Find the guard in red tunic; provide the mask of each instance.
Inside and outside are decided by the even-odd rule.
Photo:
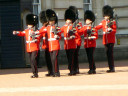
[[[43,35],[40,35],[40,39],[41,37],[43,39],[42,48],[43,49],[45,50],[45,58],[47,66],[48,72],[49,73],[45,75],[48,76],[52,76],[53,74],[52,64],[51,61],[50,54],[48,46],[48,38],[47,33],[42,34],[42,32],[45,30],[47,30],[48,23],[48,19],[46,15],[46,11],[42,11],[40,14],[40,21],[43,25],[39,31],[40,33],[41,34]]]
[[[88,74],[96,74],[96,68],[94,59],[94,55],[96,44],[96,39],[98,38],[98,34],[96,30],[94,29],[92,25],[93,25],[93,23],[95,20],[95,16],[93,12],[89,10],[87,10],[84,15],[84,18],[86,25],[84,25],[80,30],[78,27],[78,31],[80,35],[84,35],[84,47],[86,51],[89,64],[89,67],[90,71],[89,69]]]
[[[79,58],[79,52],[81,44],[82,42],[81,37],[78,33],[77,38],[75,38],[75,42],[76,40],[77,47],[75,51],[75,63],[74,61],[75,65],[75,68],[76,74],[79,74],[79,61],[78,56]],[[79,23],[79,18],[78,14],[79,16],[78,9],[74,6],[70,6],[69,9],[70,9],[74,12],[76,16],[75,15],[76,20],[75,23],[77,27],[82,27],[82,23],[80,21]],[[77,32],[77,31],[76,30],[76,32]]]
[[[104,20],[102,20],[100,24],[98,26],[94,27],[98,30],[102,28],[103,30],[103,43],[105,46],[107,57],[108,60],[109,70],[106,71],[109,72],[115,72],[114,64],[113,51],[115,41],[116,27],[116,23],[114,19],[113,21],[113,13],[114,13],[112,8],[110,7],[112,6],[107,5],[103,7],[103,14]]]
[[[61,39],[61,37],[58,32],[59,32],[59,28],[56,26],[55,25],[58,21],[57,15],[56,14],[53,10],[49,9],[46,10],[47,19],[48,17],[49,24],[46,29],[47,30],[43,30],[42,33],[42,34],[46,34],[47,32],[48,42],[48,47],[50,54],[52,65],[53,73],[52,71],[53,75],[51,76],[56,77],[60,77],[59,67],[58,62],[58,55],[60,48],[59,39]]]
[[[74,23],[76,19],[75,18],[75,14],[71,9],[67,9],[65,12],[65,19],[66,23],[61,29],[61,33],[65,34],[64,35],[64,48],[66,51],[66,53],[68,61],[68,68],[70,71],[69,75],[71,76],[72,75],[76,75],[75,64],[74,66],[75,62],[74,64],[75,60],[75,51],[77,47],[77,45],[75,39],[77,35],[76,34],[73,29],[73,27],[76,27],[72,25],[74,24],[72,23]]]
[[[31,66],[33,74],[31,77],[32,78],[38,78],[38,74],[37,63],[37,59],[36,59],[38,52],[39,48],[39,44],[38,40],[35,35],[34,32],[37,30],[34,30],[34,28],[38,23],[38,16],[33,14],[29,14],[26,16],[26,20],[27,26],[28,28],[23,31],[13,31],[13,34],[16,35],[21,36],[25,36],[26,40],[26,49],[29,56]]]

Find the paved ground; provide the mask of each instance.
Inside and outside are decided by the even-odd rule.
[[[122,61],[115,61],[116,71],[115,73],[106,73],[107,68],[108,70],[107,63],[108,62],[96,62],[97,70],[97,74],[93,75],[89,75],[87,74],[88,68],[88,64],[86,63],[80,64],[80,72],[82,73],[76,76],[69,76],[67,75],[69,71],[67,70],[67,66],[65,65],[61,65],[60,67],[61,77],[55,77],[57,78],[49,77],[45,77],[46,72],[47,74],[46,67],[42,68],[39,68],[39,78],[30,78],[31,74],[31,70],[30,68],[20,69],[4,69],[0,70],[0,96],[128,96],[128,60],[124,60]]]

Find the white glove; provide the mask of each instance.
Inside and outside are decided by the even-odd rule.
[[[74,39],[76,37],[73,35],[69,37],[71,38],[69,39]]]
[[[13,35],[16,35],[20,33],[17,31],[13,31]]]
[[[109,28],[107,29],[109,33],[110,32],[112,31],[112,28]]]
[[[58,35],[54,35],[54,38],[58,39],[60,37]]]

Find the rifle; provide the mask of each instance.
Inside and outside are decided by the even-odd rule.
[[[55,28],[52,29],[52,32],[55,34],[53,35],[57,35],[58,31],[58,24],[59,23],[55,24]]]
[[[79,22],[79,11],[78,9],[78,14],[76,14],[76,21],[75,21],[77,25]]]
[[[111,18],[109,23],[107,23],[107,27],[110,28],[113,24],[113,18],[112,20]]]
[[[92,28],[87,30],[88,37],[91,37],[92,32],[95,24],[95,22],[94,22],[91,27]]]
[[[34,32],[30,34],[30,35],[32,39],[32,40],[37,41],[37,37],[41,36],[35,33],[37,31],[37,27],[36,25],[33,29]]]
[[[117,29],[118,27],[118,15],[116,13],[115,17],[116,23]]]
[[[71,30],[69,30],[69,34],[70,36],[74,35],[74,31],[76,26],[76,23],[74,22]]]
[[[109,20],[111,21],[108,23],[107,22],[107,27],[110,28],[111,28],[111,27],[113,24],[113,18]],[[108,34],[109,33],[113,30],[108,30]]]
[[[58,20],[56,25],[55,23],[55,28],[52,29],[52,32],[55,34],[53,35],[57,35],[58,31]],[[58,14],[57,12],[57,16],[58,18]]]
[[[79,22],[79,9],[78,11],[78,15],[77,13],[75,18],[76,20],[73,24],[73,26],[71,30],[69,30],[69,35],[72,36],[75,32],[73,31],[77,30],[75,28],[76,26]]]

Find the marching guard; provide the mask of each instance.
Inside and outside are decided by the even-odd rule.
[[[112,7],[108,5],[105,5],[102,9],[103,16],[104,18],[99,25],[94,27],[95,16],[93,12],[89,10],[86,10],[84,14],[84,21],[86,25],[82,26],[82,23],[79,22],[79,16],[78,9],[74,6],[69,6],[69,8],[65,11],[64,18],[66,23],[62,28],[58,27],[58,18],[56,14],[52,9],[48,9],[45,11],[41,11],[39,17],[40,15],[40,21],[42,24],[42,26],[40,30],[36,30],[36,26],[38,23],[38,16],[33,14],[28,14],[26,17],[26,21],[27,27],[28,28],[23,31],[13,31],[13,35],[21,36],[25,36],[26,40],[26,50],[29,56],[31,66],[33,74],[30,78],[38,78],[37,58],[39,49],[40,38],[43,38],[43,42],[42,47],[45,51],[45,58],[47,66],[48,72],[49,73],[45,76],[60,77],[60,74],[58,62],[58,56],[60,48],[59,40],[61,39],[61,35],[63,32],[64,38],[64,47],[68,61],[69,76],[79,74],[79,62],[78,60],[79,52],[82,40],[81,39],[81,35],[84,35],[84,47],[87,54],[87,56],[89,64],[89,69],[88,74],[96,74],[96,68],[95,64],[94,55],[96,45],[96,41],[98,38],[98,30],[101,29],[103,30],[103,44],[105,47],[108,62],[109,70],[107,70],[108,73],[113,72],[115,72],[114,61],[113,54],[113,50],[115,41],[116,27],[116,22],[113,18],[113,14],[114,14]]]
[[[75,39],[77,46],[75,52],[75,62],[73,62],[77,64],[75,64],[75,68],[76,74],[77,74],[81,73],[79,71],[79,57],[78,59],[79,55],[79,51],[81,46],[82,40],[81,41],[81,37],[78,33],[77,38],[75,38]],[[80,22],[79,21],[79,14],[78,9],[74,6],[69,6],[69,10],[70,9],[76,14],[75,19],[76,17],[76,21],[74,23],[77,23],[75,24],[76,26],[77,27],[82,27],[82,23]],[[77,31],[76,30],[76,32],[77,32]]]
[[[88,74],[96,74],[96,68],[94,59],[94,55],[96,44],[96,40],[98,37],[97,29],[96,31],[93,27],[93,23],[95,20],[95,16],[93,12],[89,10],[87,10],[84,14],[84,20],[86,24],[87,25],[84,25],[80,30],[78,26],[78,31],[80,35],[84,35],[84,47],[86,51],[89,64],[89,67],[90,71],[89,69]]]
[[[74,31],[73,28],[74,27],[76,26],[73,26],[73,22],[74,23],[76,19],[76,15],[73,10],[69,9],[68,8],[65,12],[65,19],[66,23],[61,29],[61,33],[65,34],[64,35],[64,49],[65,49],[68,61],[68,68],[70,72],[68,75],[70,76],[75,75],[76,75],[75,64],[75,52],[77,45],[75,39],[77,35]]]
[[[58,62],[58,55],[60,48],[59,39],[60,41],[61,37],[59,34],[59,27],[58,26],[54,26],[58,23],[58,18],[55,12],[51,9],[47,9],[46,12],[46,14],[49,24],[46,29],[47,30],[43,30],[42,33],[43,34],[47,34],[48,40],[48,47],[50,54],[51,61],[52,65],[52,71],[54,71],[47,75],[50,75],[54,77],[60,77],[59,67]]]
[[[47,66],[48,72],[49,73],[45,75],[47,76],[52,76],[53,74],[52,64],[51,61],[50,54],[48,46],[48,37],[47,33],[42,34],[43,31],[46,30],[47,30],[48,23],[48,19],[46,15],[46,11],[41,11],[40,14],[40,21],[43,25],[39,31],[39,33],[40,35],[41,33],[40,38],[43,38],[42,49],[44,49],[45,53],[45,58]]]
[[[115,41],[116,27],[116,22],[117,21],[113,20],[113,13],[114,13],[112,8],[110,7],[112,6],[106,5],[105,5],[102,10],[103,12],[104,21],[103,19],[100,24],[98,26],[94,27],[98,30],[102,28],[103,30],[103,43],[105,47],[108,61],[109,70],[107,70],[108,74],[110,72],[115,72],[114,61],[113,54],[113,50]]]
[[[31,66],[33,74],[31,77],[32,78],[38,78],[38,74],[37,61],[37,56],[39,48],[39,42],[37,41],[39,41],[38,37],[36,38],[37,37],[33,34],[37,31],[33,29],[35,28],[34,27],[38,24],[38,16],[33,14],[28,14],[26,17],[26,19],[27,29],[26,29],[23,31],[13,31],[13,34],[16,35],[21,36],[25,36],[26,40],[26,50],[29,56]]]

